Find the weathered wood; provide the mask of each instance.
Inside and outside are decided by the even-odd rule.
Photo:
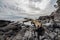
[[[19,28],[21,29],[21,26],[17,24],[13,23],[10,23],[10,24],[2,28],[0,28],[0,31],[6,31],[13,30]]]
[[[2,27],[6,26],[10,23],[12,22],[10,21],[4,20],[0,20],[0,27]]]

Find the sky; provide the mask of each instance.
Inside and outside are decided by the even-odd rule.
[[[44,16],[49,15],[54,11],[57,9],[53,6],[55,5],[57,0],[0,0],[0,21],[1,19],[6,20],[4,19],[11,20],[18,20],[18,19],[27,17],[30,18],[38,18],[40,16]]]

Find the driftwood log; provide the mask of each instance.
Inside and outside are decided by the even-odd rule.
[[[10,21],[4,20],[0,20],[0,27],[2,27],[6,26],[10,23],[12,22]]]
[[[21,26],[17,24],[13,23],[8,24],[7,26],[0,28],[0,31],[4,31],[3,32],[16,29],[21,28]]]

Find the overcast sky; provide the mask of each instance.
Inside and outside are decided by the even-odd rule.
[[[10,20],[8,19],[12,20],[15,19],[13,20],[26,17],[37,18],[39,16],[50,15],[55,9],[54,5],[55,5],[57,0],[0,0],[0,19],[6,19]]]

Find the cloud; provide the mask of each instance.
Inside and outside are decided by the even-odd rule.
[[[20,18],[23,17],[24,19],[24,17],[37,18],[39,16],[48,15],[52,14],[50,13],[53,12],[55,9],[53,5],[56,3],[56,0],[52,1],[53,0],[0,0],[0,19],[14,19],[18,18],[17,19],[20,17]],[[10,15],[10,16],[9,17],[9,15]],[[16,18],[15,18],[15,17],[16,17]]]
[[[42,0],[41,2],[38,0],[36,1],[38,2],[36,2],[32,0],[32,1],[27,0],[23,0],[18,2],[19,6],[18,4],[19,7],[17,8],[20,8],[26,12],[28,14],[35,15],[36,14],[40,14],[44,9],[45,11],[46,6],[47,7],[51,0]]]

